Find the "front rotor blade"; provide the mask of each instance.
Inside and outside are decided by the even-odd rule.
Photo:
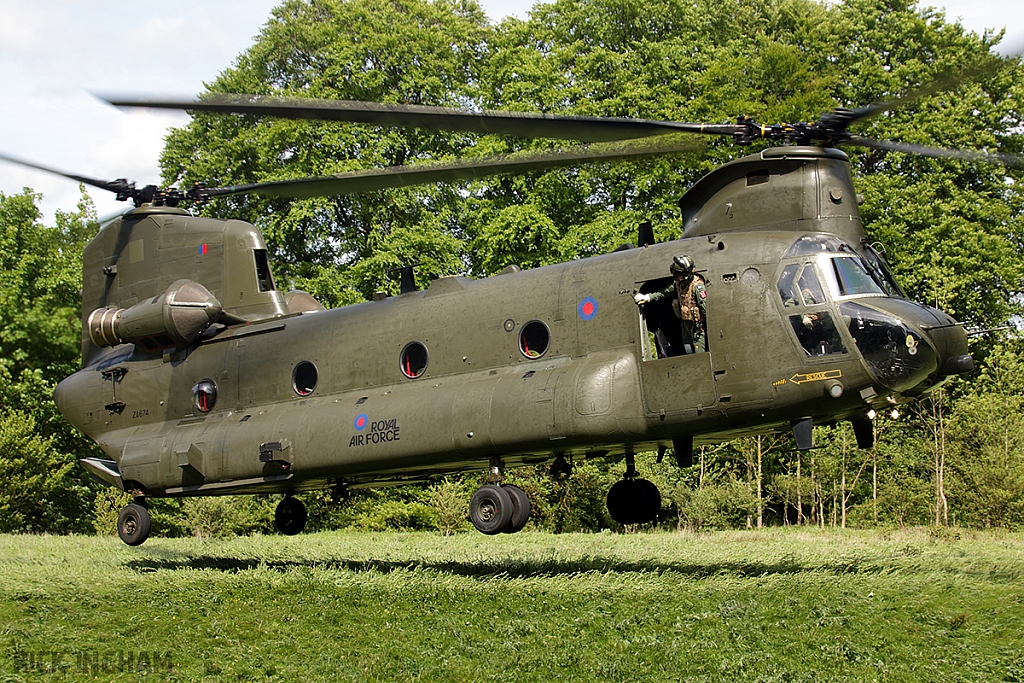
[[[846,125],[869,119],[891,109],[903,106],[941,91],[954,89],[962,84],[979,79],[992,74],[1008,60],[1020,55],[1024,48],[1024,43],[1010,46],[1007,58],[994,57],[990,55],[980,63],[959,69],[956,73],[941,74],[930,82],[888,102],[880,102],[850,110],[846,115]]]
[[[265,116],[293,119],[331,120],[382,126],[505,135],[527,138],[547,138],[597,142],[607,142],[683,132],[732,135],[738,132],[738,127],[731,124],[700,124],[638,119],[556,115],[524,112],[455,110],[430,106],[391,104],[355,101],[288,98],[232,94],[210,94],[196,100],[148,98],[102,97],[113,106],[143,107]]]
[[[586,148],[565,152],[488,157],[445,163],[402,166],[345,173],[324,177],[267,182],[219,188],[203,188],[202,196],[211,197],[253,193],[277,197],[302,198],[347,194],[430,183],[469,180],[507,173],[520,173],[586,164],[666,155],[694,151],[702,148],[699,144],[677,142],[673,144],[649,145],[605,146],[600,149]]]
[[[1024,157],[1016,155],[1000,153],[992,153],[969,150],[958,150],[930,147],[913,144],[858,137],[852,137],[843,144],[850,144],[879,149],[938,158],[951,158],[969,161],[998,164],[1013,168],[1024,168]]]
[[[112,181],[107,181],[74,174],[67,173],[53,168],[0,153],[0,159],[15,164],[67,178],[84,184],[113,192],[121,192],[129,185],[126,179],[120,179]]]

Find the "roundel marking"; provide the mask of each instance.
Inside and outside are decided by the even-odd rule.
[[[578,313],[580,318],[584,320],[591,320],[597,315],[598,309],[598,303],[596,299],[592,297],[586,297],[580,301],[578,308]]]
[[[360,431],[364,430],[368,423],[368,415],[364,413],[357,416],[354,421],[354,426],[356,430]]]

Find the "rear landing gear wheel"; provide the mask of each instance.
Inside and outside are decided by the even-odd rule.
[[[118,534],[122,541],[128,545],[133,546],[141,545],[148,537],[151,529],[151,518],[147,509],[138,503],[131,503],[121,510],[118,516],[117,525]]]
[[[470,519],[474,526],[481,532],[488,535],[494,535],[502,532],[510,523],[513,513],[513,505],[510,495],[500,486],[493,484],[489,484],[479,488],[474,494],[470,503]]]
[[[531,506],[528,495],[518,486],[508,484],[501,487],[508,494],[512,504],[512,513],[508,525],[502,529],[502,533],[516,533],[523,529],[528,521],[530,516]]]
[[[289,536],[301,533],[304,528],[308,518],[307,510],[302,502],[288,494],[278,505],[275,512],[275,526],[281,533]]]

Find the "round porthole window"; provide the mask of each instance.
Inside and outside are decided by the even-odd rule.
[[[195,408],[200,412],[205,414],[210,412],[216,404],[217,394],[217,388],[215,382],[211,379],[205,379],[196,383],[192,388],[193,400]]]
[[[422,375],[427,367],[428,357],[427,351],[425,347],[422,343],[413,341],[406,345],[403,349],[400,356],[400,365],[402,373],[409,378],[416,378]]]
[[[296,394],[303,397],[308,396],[313,393],[317,385],[318,379],[318,371],[315,365],[311,361],[305,360],[297,364],[293,370],[292,379],[293,388]]]
[[[550,342],[550,334],[546,325],[538,319],[525,324],[520,332],[519,339],[520,350],[523,355],[528,358],[538,358],[542,356],[547,352]]]

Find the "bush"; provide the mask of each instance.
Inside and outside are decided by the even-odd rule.
[[[268,497],[244,496],[223,496],[221,497],[200,497],[186,499],[182,505],[183,525],[191,535],[197,538],[220,538],[243,534],[250,534],[258,531],[268,532],[273,529],[273,520],[274,503]]]
[[[95,532],[100,535],[117,535],[117,521],[120,511],[134,499],[130,494],[113,487],[105,487],[97,492],[93,508],[93,524]]]
[[[429,488],[429,503],[435,512],[435,528],[446,536],[468,528],[468,501],[470,497],[469,488],[464,482],[450,477],[446,477]]]
[[[698,489],[693,489],[680,485],[673,492],[673,500],[677,503],[680,525],[693,531],[716,530],[744,527],[749,516],[756,514],[757,500],[746,484],[737,480],[729,480],[722,483],[711,484]]]
[[[438,511],[426,504],[418,502],[406,502],[391,500],[382,502],[360,517],[356,524],[360,528],[373,531],[382,531],[390,529],[401,530],[421,530],[437,528],[438,522]]]

